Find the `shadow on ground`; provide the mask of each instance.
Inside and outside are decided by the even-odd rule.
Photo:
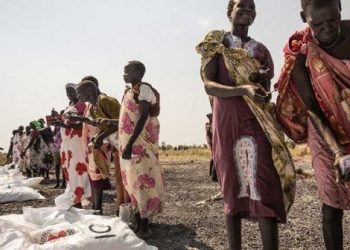
[[[167,250],[178,250],[191,249],[210,250],[214,250],[213,248],[208,246],[204,243],[196,239],[196,231],[192,228],[186,226],[182,224],[175,225],[161,224],[151,224],[152,235],[146,240],[148,244],[159,247],[160,250],[166,249]],[[163,247],[166,246],[166,248]]]

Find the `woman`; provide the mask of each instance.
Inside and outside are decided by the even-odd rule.
[[[69,115],[83,115],[86,105],[78,100],[75,88],[76,88],[76,84],[66,84],[66,91],[69,101],[69,106],[64,111],[61,121],[56,122],[53,124],[61,127],[61,134],[62,140],[60,152],[61,152],[61,163],[67,184],[67,188],[73,193],[73,205],[76,207],[81,208],[83,203],[89,204],[88,200],[91,196],[91,190],[88,172],[88,167],[87,156],[84,149],[82,135],[82,123],[78,122],[73,123],[68,120]]]
[[[92,184],[93,198],[93,208],[100,211],[99,214],[102,214],[103,190],[110,189],[111,185],[109,179],[110,175],[111,155],[113,152],[116,174],[120,168],[117,149],[117,125],[113,124],[99,124],[95,121],[106,118],[109,119],[119,119],[120,106],[119,102],[114,98],[101,93],[98,87],[98,83],[97,79],[90,76],[85,78],[91,78],[91,80],[82,80],[77,88],[78,98],[82,101],[89,103],[89,105],[84,117],[74,117],[77,119],[85,123],[84,130],[85,145],[86,145],[89,158],[89,172]],[[119,206],[124,200],[124,190],[121,181],[117,181],[117,210],[119,210]]]
[[[149,219],[161,211],[163,206],[165,195],[162,169],[158,160],[159,126],[158,118],[159,110],[159,94],[149,84],[141,82],[145,72],[145,67],[140,61],[133,61],[124,67],[124,81],[131,84],[131,88],[127,89],[123,97],[120,114],[119,123],[119,144],[121,155],[120,161],[121,169],[121,173],[124,185],[131,199],[131,203],[136,210],[136,231],[141,237],[145,237],[150,233],[149,228]]]
[[[26,176],[29,178],[31,178],[32,172],[31,174],[30,162],[29,151],[28,151],[24,153],[25,150],[29,144],[31,140],[31,130],[30,126],[26,126],[25,131],[23,138],[23,149],[21,153],[21,156],[23,160],[24,170],[25,168]]]
[[[340,0],[301,0],[301,17],[303,22],[307,24],[306,28],[293,34],[289,39],[284,49],[285,62],[277,86],[279,93],[277,100],[277,116],[287,135],[297,143],[308,141],[311,153],[312,161],[322,206],[322,221],[323,235],[326,249],[343,249],[343,218],[344,210],[350,210],[350,181],[345,174],[340,171],[340,162],[350,154],[350,121],[349,117],[350,69],[350,20],[342,20]]]
[[[60,188],[60,171],[61,167],[60,150],[62,142],[61,131],[59,130],[61,130],[59,126],[55,126],[54,128],[54,132],[53,151],[53,164],[55,168],[56,182],[56,186],[55,184],[54,188]],[[66,188],[66,183],[63,171],[62,172],[62,181],[61,188]]]
[[[51,168],[53,164],[53,134],[51,128],[48,127],[40,130],[39,140],[40,140],[39,150],[38,151],[40,156],[39,157],[42,161],[40,165],[40,175],[45,178],[44,179],[44,183],[47,184],[49,183],[49,171]]]
[[[295,174],[293,163],[283,140],[283,136],[278,129],[271,112],[272,105],[268,104],[270,83],[274,73],[274,66],[269,52],[265,46],[248,36],[248,32],[256,17],[255,4],[253,0],[229,0],[227,15],[231,24],[231,32],[219,31],[213,31],[208,34],[203,42],[197,46],[197,50],[202,56],[202,76],[207,94],[213,96],[213,156],[224,198],[224,205],[226,217],[226,226],[230,249],[241,249],[241,219],[246,218],[258,221],[264,249],[278,249],[278,231],[277,222],[286,222],[286,214],[294,200]]]
[[[31,131],[29,131],[30,135],[28,135],[28,143],[21,155],[21,157],[25,157],[25,155],[28,159],[29,168],[28,175],[31,176],[35,176],[35,177],[39,175],[39,171],[42,165],[43,161],[42,155],[40,149],[42,139],[40,133],[37,121],[33,121],[28,125],[31,129]]]

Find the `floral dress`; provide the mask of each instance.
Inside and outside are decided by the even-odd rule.
[[[40,169],[41,168],[46,170],[50,170],[53,164],[53,150],[54,150],[52,142],[46,142],[41,134],[39,137],[40,143],[38,153],[39,151],[39,159],[41,159]]]
[[[29,166],[32,171],[33,171],[35,177],[37,175],[42,164],[42,156],[40,152],[41,137],[40,133],[37,129],[33,129],[29,137],[29,143],[32,139],[33,141],[33,142],[30,148],[28,148],[28,152]]]
[[[20,158],[21,152],[21,146],[20,137],[19,133],[16,133],[13,139],[13,143],[12,158],[12,162],[16,164],[19,164],[20,162],[21,156]]]
[[[134,94],[131,88],[125,94],[122,101],[119,124],[119,143],[121,171],[123,183],[131,199],[133,206],[140,212],[141,218],[148,218],[160,212],[163,206],[165,194],[163,177],[163,173],[158,159],[159,131],[159,123],[157,117],[148,117],[143,129],[134,144],[132,150],[132,159],[128,160],[124,160],[121,156],[124,149],[134,131],[139,115],[139,105],[134,99]],[[139,101],[141,95],[140,92]]]
[[[61,163],[67,184],[67,189],[70,189],[73,194],[74,198],[74,204],[80,203],[82,201],[86,200],[91,197],[91,189],[88,172],[88,160],[84,148],[81,129],[67,128],[61,128],[61,134],[62,140],[60,152],[61,154]],[[64,112],[63,117],[68,113],[83,114],[86,106],[84,103],[79,102],[74,105],[72,104],[66,108]],[[69,126],[69,121],[65,120],[63,122]]]
[[[29,150],[30,152],[29,148],[25,153],[22,160],[23,168],[25,170],[30,169],[29,154]],[[26,133],[23,135],[22,142],[23,147],[22,145],[23,151],[22,151],[23,153],[24,149],[26,149],[31,139],[31,138],[30,134],[26,134]]]

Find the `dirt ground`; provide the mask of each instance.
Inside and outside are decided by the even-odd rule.
[[[152,221],[152,227],[153,235],[146,241],[150,244],[166,250],[195,249],[213,249],[218,250],[227,248],[227,242],[224,227],[222,200],[201,202],[219,193],[217,184],[210,181],[208,174],[209,161],[189,161],[173,162],[163,162],[166,177],[167,201],[164,211]],[[323,244],[321,225],[321,213],[317,190],[314,177],[302,179],[298,176],[297,187],[297,195],[296,200],[288,217],[288,223],[280,226],[280,249],[324,249]],[[33,201],[21,203],[0,204],[0,215],[12,213],[21,213],[23,205],[37,207],[50,206],[54,204],[54,198],[64,190],[52,189],[54,183],[53,179],[51,184],[43,185],[40,191],[47,199],[43,201]],[[243,222],[243,249],[262,249],[257,223]],[[106,215],[115,216],[116,212],[114,191],[108,191],[104,198],[104,211]],[[345,249],[350,249],[350,215],[347,211],[344,222],[344,235]],[[307,162],[298,160],[297,166],[311,171],[310,167]]]

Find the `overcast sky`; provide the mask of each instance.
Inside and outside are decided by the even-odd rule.
[[[161,141],[171,144],[205,144],[204,126],[210,107],[199,76],[200,58],[193,49],[207,32],[214,29],[222,29],[229,30],[230,25],[226,16],[227,0],[66,0],[0,0],[0,76],[2,89],[0,95],[3,112],[1,116],[0,147],[8,147],[11,131],[21,125],[26,125],[31,121],[49,114],[53,107],[57,110],[65,109],[68,102],[65,93],[64,85],[68,82],[78,82],[84,75],[94,75],[99,79],[102,91],[121,100],[125,84],[122,79],[124,65],[130,60],[137,59],[145,63],[147,70],[144,80],[152,84],[161,94]],[[264,43],[270,50],[274,59],[277,75],[280,70],[283,57],[282,48],[291,34],[304,26],[299,17],[300,5],[299,0],[256,0],[257,18],[250,30],[250,36]],[[349,19],[350,1],[343,1],[343,17]]]

